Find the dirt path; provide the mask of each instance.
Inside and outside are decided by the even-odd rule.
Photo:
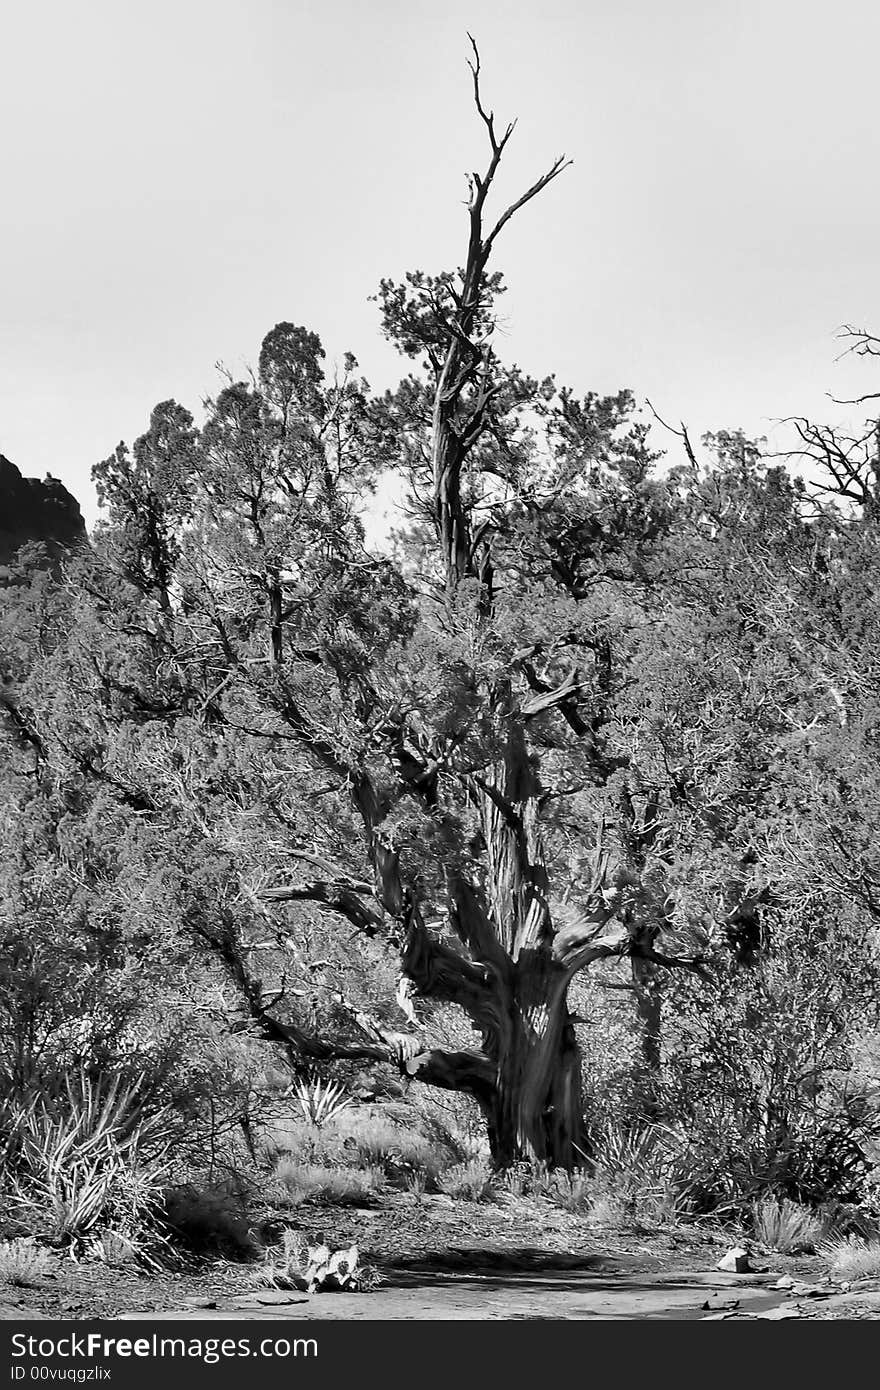
[[[776,1274],[737,1276],[714,1271],[644,1269],[632,1262],[608,1260],[589,1268],[551,1268],[516,1270],[509,1268],[391,1270],[387,1281],[374,1291],[356,1294],[326,1293],[314,1295],[250,1288],[239,1279],[220,1281],[190,1284],[158,1306],[131,1290],[124,1310],[99,1314],[112,1320],[178,1321],[275,1320],[308,1321],[397,1320],[676,1320],[776,1318],[843,1319],[880,1319],[880,1286],[844,1292],[829,1288],[816,1297],[796,1297],[791,1290],[775,1288]],[[23,1289],[14,1299],[0,1301],[0,1320],[28,1320],[56,1316],[83,1316],[83,1310],[33,1306]]]
[[[769,1287],[771,1276],[726,1276],[720,1273],[627,1273],[611,1271],[545,1271],[514,1272],[506,1269],[495,1274],[483,1270],[464,1277],[461,1273],[394,1275],[393,1280],[372,1292],[356,1294],[326,1293],[312,1295],[265,1291],[218,1302],[216,1308],[192,1307],[159,1313],[126,1315],[130,1317],[204,1319],[413,1320],[461,1320],[700,1319],[715,1311],[730,1311],[735,1302],[743,1312],[758,1313],[776,1307],[791,1295]]]
[[[262,1261],[216,1257],[191,1260],[180,1268],[147,1270],[129,1264],[115,1268],[96,1260],[75,1261],[65,1252],[47,1252],[49,1266],[32,1285],[16,1289],[0,1278],[0,1321],[51,1317],[67,1319],[238,1320],[287,1318],[293,1320],[635,1320],[774,1317],[880,1318],[880,1281],[851,1295],[820,1283],[828,1271],[819,1257],[762,1256],[765,1274],[735,1275],[717,1271],[717,1262],[738,1233],[709,1230],[705,1225],[651,1228],[595,1229],[578,1216],[539,1202],[466,1204],[438,1197],[416,1203],[399,1199],[366,1208],[302,1207],[296,1214],[296,1229],[306,1244],[327,1242],[340,1249],[356,1243],[364,1258],[385,1276],[375,1291],[357,1294],[322,1293],[311,1296],[259,1288]],[[783,1274],[795,1288],[772,1287]],[[290,1228],[290,1212],[278,1221],[279,1230]],[[799,1297],[810,1286],[817,1297]]]

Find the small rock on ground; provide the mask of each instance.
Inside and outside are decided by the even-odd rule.
[[[749,1273],[752,1268],[748,1251],[741,1247],[731,1247],[718,1263],[716,1268],[722,1271],[736,1273]]]

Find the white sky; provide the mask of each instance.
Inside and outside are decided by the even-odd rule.
[[[774,417],[800,412],[840,416],[822,395],[868,388],[864,366],[837,362],[836,326],[850,319],[880,332],[880,197],[877,83],[880,5],[868,0],[541,0],[118,0],[0,0],[0,448],[28,475],[59,475],[94,516],[90,465],[144,430],[152,404],[172,395],[194,410],[216,383],[216,360],[240,372],[272,324],[287,318],[319,332],[331,360],[351,348],[376,388],[393,384],[403,367],[379,335],[377,307],[367,301],[382,276],[454,266],[464,258],[464,170],[484,160],[483,132],[470,103],[466,29],[482,46],[485,94],[500,119],[520,116],[498,194],[514,196],[563,149],[576,163],[504,233],[496,264],[507,275],[507,355],[538,375],[552,370],[580,392],[629,387],[693,431],[736,426],[767,433]]]

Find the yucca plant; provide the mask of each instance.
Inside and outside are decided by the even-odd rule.
[[[665,1185],[665,1155],[662,1148],[660,1128],[644,1125],[631,1128],[608,1125],[597,1138],[593,1177],[596,1185],[612,1191],[623,1201],[632,1200],[660,1189]]]
[[[590,1183],[593,1206],[600,1195],[610,1198],[613,1205],[640,1217],[662,1222],[676,1219],[692,1199],[693,1185],[686,1148],[681,1133],[666,1125],[645,1123],[634,1127],[610,1125],[596,1135]]]
[[[346,1093],[342,1085],[334,1081],[324,1081],[320,1077],[314,1076],[307,1079],[300,1078],[292,1086],[291,1094],[306,1121],[318,1128],[330,1122],[352,1105],[352,1100]]]
[[[161,1205],[167,1167],[165,1160],[171,1140],[171,1111],[148,1112],[141,1101],[138,1082],[123,1085],[118,1075],[96,1079],[82,1073],[75,1081],[67,1080],[66,1095],[54,1102],[36,1096],[19,1115],[16,1130],[16,1170],[13,1177],[13,1193],[18,1205],[47,1228],[47,1235],[60,1243],[75,1244],[95,1235],[100,1227],[109,1227],[133,1245],[147,1228],[152,1231]]]

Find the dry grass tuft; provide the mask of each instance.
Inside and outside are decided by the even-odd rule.
[[[477,1202],[488,1199],[494,1194],[496,1183],[496,1175],[485,1160],[477,1158],[461,1163],[453,1165],[437,1177],[437,1184],[441,1192],[457,1200]]]
[[[766,1198],[752,1205],[753,1227],[755,1236],[768,1250],[783,1254],[813,1253],[827,1230],[826,1223],[811,1209],[786,1198],[780,1201],[770,1198]]]
[[[821,1242],[818,1250],[828,1260],[831,1274],[841,1280],[852,1281],[864,1278],[880,1278],[880,1239],[866,1240],[853,1235],[838,1237]]]
[[[619,1228],[626,1224],[626,1213],[623,1203],[612,1195],[608,1194],[602,1194],[592,1197],[585,1214],[590,1225],[599,1228]]]
[[[361,1168],[336,1167],[300,1161],[292,1158],[283,1158],[276,1163],[275,1176],[291,1205],[298,1205],[311,1197],[344,1205],[359,1205],[374,1202],[380,1195],[385,1183],[385,1174],[381,1168],[371,1165]]]
[[[48,1274],[52,1266],[51,1258],[37,1246],[31,1237],[16,1239],[0,1243],[0,1279],[4,1279],[11,1286],[24,1288],[38,1285],[40,1278]]]

